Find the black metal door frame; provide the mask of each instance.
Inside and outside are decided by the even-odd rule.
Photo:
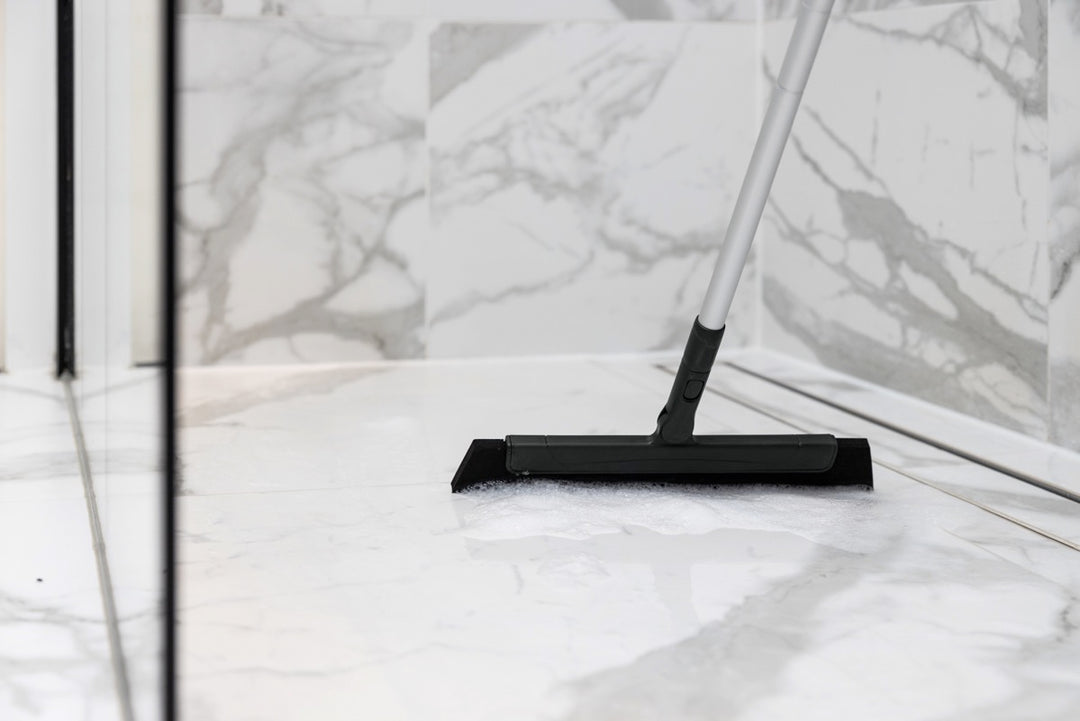
[[[57,377],[76,375],[75,316],[75,190],[74,186],[75,154],[74,140],[75,100],[74,58],[75,52],[73,0],[57,0],[57,245],[57,303],[55,368]]]

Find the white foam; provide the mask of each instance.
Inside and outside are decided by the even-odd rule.
[[[579,539],[601,534],[624,532],[629,527],[639,527],[667,535],[702,534],[721,529],[738,529],[791,532],[817,542],[848,548],[858,545],[853,527],[865,528],[872,523],[880,535],[884,519],[873,494],[860,490],[812,489],[769,486],[672,486],[637,484],[593,486],[550,481],[495,484],[473,490],[465,497],[473,505],[464,512],[461,534],[474,539],[489,540],[546,536]]]

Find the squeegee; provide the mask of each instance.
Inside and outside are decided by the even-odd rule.
[[[773,435],[694,435],[695,415],[725,330],[727,316],[828,20],[834,0],[802,0],[797,21],[781,67],[700,313],[693,323],[671,391],[650,436],[622,436],[510,435],[502,439],[476,439],[471,444],[451,483],[455,493],[486,482],[540,479],[593,483],[628,482],[722,484],[777,484],[797,486],[873,486],[870,450],[867,439],[837,438],[828,434]]]

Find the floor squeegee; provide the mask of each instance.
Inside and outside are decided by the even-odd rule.
[[[802,0],[800,10],[700,313],[693,323],[669,397],[658,417],[655,432],[646,436],[566,436],[510,435],[503,439],[474,439],[452,481],[452,492],[495,481],[542,479],[589,483],[633,482],[719,484],[775,484],[797,486],[873,486],[870,450],[867,439],[837,438],[828,434],[767,435],[693,435],[695,415],[724,333],[726,319],[829,17],[834,0]]]

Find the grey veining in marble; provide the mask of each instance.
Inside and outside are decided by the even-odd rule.
[[[765,221],[764,343],[931,401],[1045,439],[1047,430],[1047,267],[1045,252],[1047,177],[1045,7],[1039,0],[1005,0],[847,18],[834,24],[821,51]],[[765,74],[776,68],[791,25],[780,23],[767,27]]]
[[[510,21],[625,20],[728,21],[751,22],[760,19],[773,19],[797,14],[798,0],[548,0],[541,2],[533,0],[185,0],[180,11],[186,14],[209,14],[233,16],[312,15],[417,17],[426,16],[452,21]],[[838,0],[834,12],[842,14],[958,2],[956,0]]]
[[[918,718],[1069,719],[1075,699],[1070,680],[1054,678],[1057,665],[1074,661],[1057,649],[1080,646],[1080,625],[1074,617],[1080,607],[1080,594],[1061,591],[1057,600],[1063,618],[1019,642],[1025,661],[1012,667],[1011,685],[1024,692],[1004,695],[1000,705],[986,702],[961,710],[915,686],[949,663],[949,642],[939,639],[899,662],[896,655],[905,644],[905,627],[916,633],[937,627],[968,603],[977,606],[1000,591],[1000,576],[977,577],[984,562],[971,560],[964,551],[946,548],[923,553],[917,560],[905,553],[902,530],[875,524],[873,532],[884,540],[872,557],[829,546],[817,547],[799,570],[774,587],[746,598],[719,620],[678,641],[644,654],[630,662],[571,682],[573,704],[567,720],[622,719],[629,721],[676,717],[688,721],[719,719],[796,719],[857,718],[863,715],[844,710],[844,697],[853,708],[867,688],[876,688],[887,678],[907,677],[910,687],[893,690],[892,714],[881,709],[874,718]],[[831,693],[811,701],[815,684],[812,658],[818,645],[849,647],[863,664],[858,674],[830,681]],[[929,567],[950,568],[962,578],[931,590],[924,585]],[[838,612],[857,614],[875,608],[873,622],[841,622],[842,632],[825,630]],[[998,635],[995,622],[969,619],[960,634]],[[900,601],[921,609],[901,616],[888,611]],[[788,697],[795,686],[808,694],[801,709]],[[996,674],[991,660],[974,673],[988,679]],[[861,642],[873,644],[874,652],[853,650]],[[959,699],[971,692],[957,688]]]
[[[747,81],[756,47],[745,28],[721,24],[697,26],[575,23],[558,25],[440,25],[432,37],[432,108],[428,126],[431,166],[432,240],[427,302],[430,356],[644,350],[680,347],[699,304],[754,139],[753,84]],[[726,343],[745,342],[755,330],[756,272],[753,263],[744,276]]]
[[[545,0],[541,2],[526,0],[187,0],[182,7],[181,13],[241,16],[264,15],[425,15],[447,20],[502,21],[616,20],[621,19],[649,20],[734,19],[755,19],[755,3],[744,0]]]
[[[231,17],[317,16],[380,17],[413,17],[425,14],[429,6],[429,0],[181,0],[180,15],[215,15]]]
[[[837,0],[833,12],[835,16],[886,10],[898,10],[945,4],[960,5],[964,0]],[[800,0],[763,0],[760,4],[760,15],[766,19],[774,19],[786,17],[794,17],[798,12]],[[974,1],[992,2],[997,0],[968,0],[962,4],[968,4]]]
[[[222,14],[225,9],[225,5],[224,0],[180,0],[179,9],[179,14]]]
[[[1080,451],[1080,4],[1070,0],[1053,0],[1050,4],[1050,169],[1051,177],[1049,243],[1050,267],[1050,379],[1051,441]]]
[[[282,18],[228,19],[191,17],[181,21],[184,65],[181,81],[181,346],[184,363],[279,362],[415,357],[421,354],[424,292],[420,268],[427,235],[423,140],[426,105],[426,33],[417,23],[335,18],[300,20]]]

